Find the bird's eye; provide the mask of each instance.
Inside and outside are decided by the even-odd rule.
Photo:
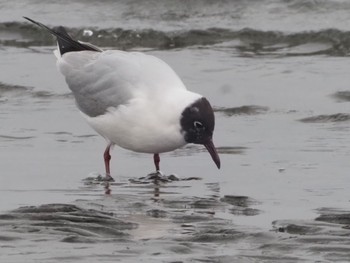
[[[198,121],[194,121],[194,123],[193,124],[196,129],[203,129],[203,127],[204,127],[202,123]]]

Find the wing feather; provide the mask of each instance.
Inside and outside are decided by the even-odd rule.
[[[104,114],[110,108],[117,108],[121,105],[128,104],[132,99],[141,97],[152,100],[157,101],[161,100],[160,96],[166,96],[168,91],[174,89],[186,89],[183,83],[174,71],[163,61],[153,56],[137,52],[127,52],[115,50],[103,51],[99,48],[91,44],[75,40],[71,38],[63,27],[54,30],[39,22],[33,20],[27,17],[23,18],[45,29],[53,35],[57,37],[58,49],[54,52],[57,59],[57,65],[59,70],[65,77],[67,83],[74,95],[78,106],[81,111],[91,117],[95,117]]]
[[[74,94],[77,104],[81,111],[90,116],[93,117],[103,114],[111,107],[116,108],[121,105],[129,104],[127,103],[136,96],[144,96],[150,98],[157,96],[159,89],[163,95],[167,90],[174,89],[185,89],[185,86],[173,70],[164,62],[156,57],[137,52],[111,51],[98,52],[84,51],[67,53],[58,59],[57,65],[60,72],[65,76],[67,84]]]

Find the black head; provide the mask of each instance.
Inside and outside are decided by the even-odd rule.
[[[215,119],[213,110],[209,102],[206,98],[202,97],[187,107],[185,109],[182,113],[182,116],[180,122],[184,136],[185,141],[188,143],[202,144],[206,147],[210,154],[217,167],[220,168],[220,159],[218,155],[215,147],[212,141],[212,138],[215,125]]]

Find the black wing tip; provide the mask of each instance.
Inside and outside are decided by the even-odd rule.
[[[100,52],[100,50],[90,45],[84,44],[77,41],[71,38],[67,32],[64,27],[60,26],[59,25],[58,30],[54,30],[43,24],[25,16],[23,16],[23,18],[45,29],[51,33],[52,35],[56,36],[61,56],[64,54],[69,52],[84,51],[88,50],[89,51],[96,51]]]
[[[29,18],[30,17],[23,16],[23,18],[31,22],[35,22],[35,21]]]
[[[23,17],[23,18],[31,22],[32,23],[44,28],[50,31],[51,31],[51,29],[43,24],[32,19],[28,17],[24,16]]]

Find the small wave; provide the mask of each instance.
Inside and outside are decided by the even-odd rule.
[[[218,153],[221,154],[240,154],[244,153],[244,151],[248,148],[244,147],[240,147],[236,146],[237,147],[227,146],[222,146],[220,147],[216,147]]]
[[[350,119],[350,114],[338,113],[337,114],[325,115],[319,115],[300,119],[301,122],[310,123],[321,123],[336,122],[340,122],[349,121]]]
[[[221,28],[196,29],[171,31],[163,31],[150,29],[130,30],[132,29],[115,28],[97,29],[99,28],[67,28],[67,30],[73,37],[83,41],[90,42],[98,46],[121,49],[142,48],[168,49],[195,46],[215,46],[219,49],[226,49],[233,50],[242,55],[252,54],[255,55],[275,55],[284,56],[317,55],[321,54],[325,55],[342,56],[348,55],[350,51],[350,32],[333,29],[327,29],[316,31],[308,31],[292,33],[286,33],[278,31],[263,31],[250,28],[244,28],[240,30],[233,30]],[[12,22],[0,23],[0,45],[8,46],[23,47],[42,46],[55,45],[54,38],[42,29],[28,23]]]
[[[59,237],[61,242],[76,243],[94,243],[103,241],[105,242],[119,240],[123,240],[129,236],[125,231],[137,228],[137,224],[118,219],[111,213],[90,209],[85,209],[74,205],[66,204],[47,204],[39,206],[32,206],[22,207],[5,214],[0,215],[1,225],[9,231],[15,225],[17,237],[23,238],[25,236],[30,236],[31,234],[40,233],[44,236],[49,235]],[[97,235],[99,238],[95,239]]]
[[[236,206],[244,207],[248,207],[260,203],[256,200],[247,196],[240,196],[230,195],[226,195],[220,199],[220,201]]]
[[[264,113],[267,111],[268,111],[268,107],[253,105],[244,105],[244,106],[228,108],[224,107],[218,107],[214,108],[214,111],[217,112],[223,113],[227,116],[240,115],[254,115]]]
[[[46,98],[68,98],[72,97],[73,99],[73,95],[72,93],[58,94],[53,93],[48,91],[34,91],[32,92],[31,93],[32,97],[37,98],[41,98],[45,99]]]
[[[342,210],[333,208],[329,208],[325,207],[323,208],[319,208],[318,211],[321,214],[314,220],[325,222],[338,224],[347,225],[347,228],[349,228],[350,222],[350,211]]]
[[[222,202],[227,203],[232,205],[232,208],[229,209],[230,213],[239,216],[255,216],[261,213],[261,211],[257,209],[249,207],[251,206],[259,204],[260,203],[256,200],[247,196],[243,196],[225,195],[224,197],[219,200]]]
[[[5,93],[25,93],[30,91],[34,89],[32,87],[28,87],[17,85],[6,84],[1,82],[0,83],[0,96]]]
[[[202,146],[198,145],[187,145],[179,149],[174,150],[173,152],[169,153],[172,156],[190,156],[194,154],[194,153],[207,152],[206,148]],[[238,146],[218,146],[216,148],[219,154],[243,154],[244,152],[247,148],[246,147]]]
[[[24,140],[36,138],[33,136],[16,136],[4,135],[0,135],[0,139],[3,139],[11,141],[14,140]]]
[[[9,84],[0,82],[0,98],[5,97],[5,98],[12,97],[16,97],[29,96],[33,98],[45,99],[60,98],[69,98],[73,96],[71,93],[61,94],[57,94],[47,91],[35,91],[33,87],[16,85]],[[6,102],[6,100],[3,101]]]
[[[350,101],[350,91],[341,91],[337,92],[334,95],[333,93],[333,97],[340,101]]]

